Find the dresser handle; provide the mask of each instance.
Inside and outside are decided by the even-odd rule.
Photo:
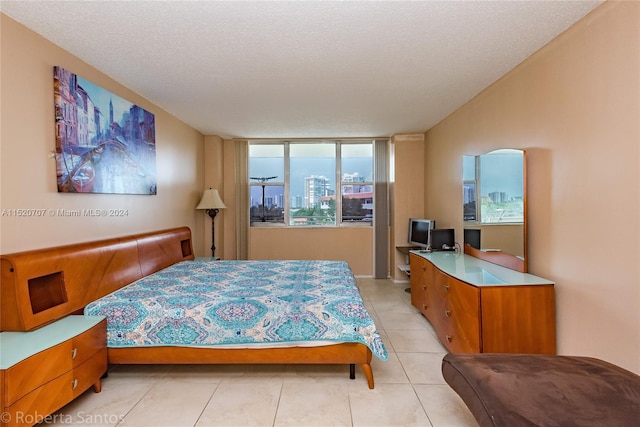
[[[426,290],[427,288],[427,287],[425,284],[423,287],[423,290]]]
[[[77,379],[73,379],[72,384],[72,390],[75,390],[76,389],[78,384],[78,380]]]
[[[76,358],[77,354],[77,348],[73,348],[71,354],[71,358],[72,360]]]
[[[428,306],[425,304],[421,305],[423,306],[423,309],[427,309]]]
[[[446,335],[446,340],[450,343],[452,341],[453,337],[449,335]]]
[[[449,292],[449,285],[447,284],[448,285],[444,285],[444,288],[446,292]]]
[[[451,317],[451,311],[449,310],[445,310],[445,314],[447,317]]]

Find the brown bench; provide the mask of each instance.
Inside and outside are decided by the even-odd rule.
[[[444,379],[463,400],[481,426],[509,427],[518,426],[616,426],[640,426],[640,376],[607,362],[593,358],[549,355],[491,354],[450,354],[443,357],[442,370]]]

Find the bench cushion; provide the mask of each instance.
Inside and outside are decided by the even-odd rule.
[[[636,426],[640,425],[640,376],[607,362],[593,358],[549,355],[485,354],[447,354],[442,360],[442,371],[444,379],[463,400],[481,426]]]

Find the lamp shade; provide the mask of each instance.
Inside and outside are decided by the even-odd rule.
[[[217,189],[209,188],[203,192],[202,198],[196,208],[197,209],[222,209],[226,208],[226,206],[220,197]]]

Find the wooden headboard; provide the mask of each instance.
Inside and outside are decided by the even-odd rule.
[[[26,331],[34,329],[78,311],[91,302],[141,278],[180,261],[194,259],[191,232],[188,227],[177,228],[91,242],[81,243],[4,255],[0,255],[0,331]]]

